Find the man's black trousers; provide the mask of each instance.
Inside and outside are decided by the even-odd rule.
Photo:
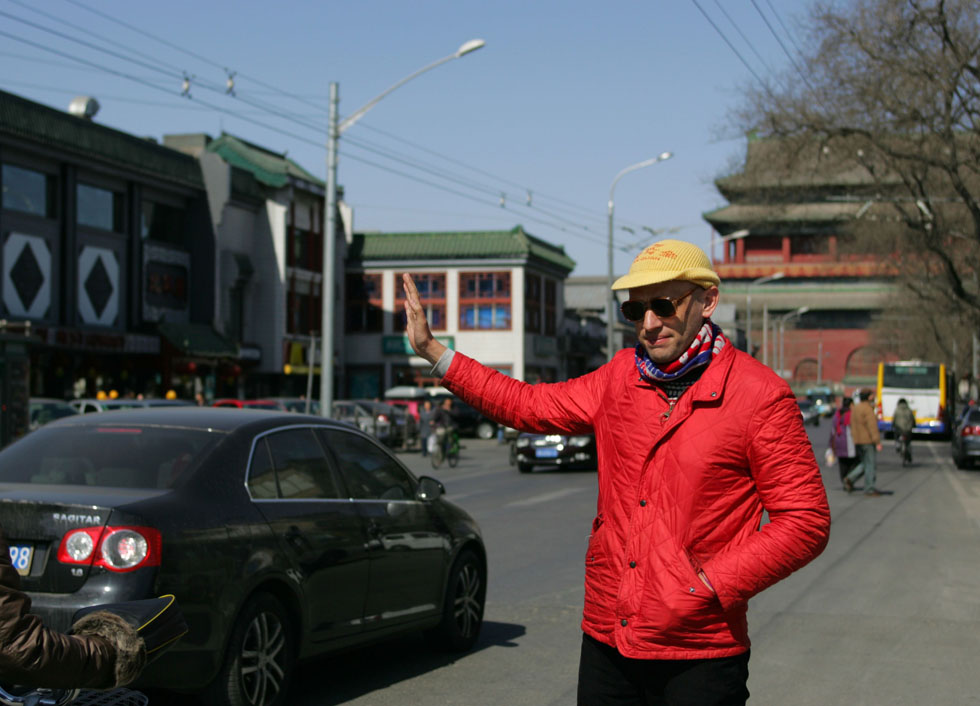
[[[727,658],[686,660],[651,660],[625,658],[614,648],[601,643],[587,635],[583,635],[578,684],[578,706],[744,706],[749,696],[747,687],[749,652]]]

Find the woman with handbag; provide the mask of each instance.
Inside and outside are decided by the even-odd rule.
[[[836,456],[841,482],[859,461],[856,452],[850,426],[852,398],[844,397],[840,406],[834,413],[831,422],[828,449]]]

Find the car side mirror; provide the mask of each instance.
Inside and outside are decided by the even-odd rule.
[[[441,482],[431,477],[423,476],[419,479],[419,483],[416,494],[417,499],[423,501],[433,501],[445,494],[445,488]]]

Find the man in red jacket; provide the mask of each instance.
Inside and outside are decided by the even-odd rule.
[[[416,353],[433,364],[444,386],[500,424],[536,433],[596,434],[599,457],[597,510],[586,556],[582,646],[577,701],[582,706],[661,704],[668,706],[726,706],[746,703],[749,648],[746,615],[748,599],[808,563],[823,550],[829,537],[830,514],[820,473],[791,388],[768,368],[735,347],[709,318],[718,306],[720,281],[703,250],[682,241],[664,240],[645,249],[612,288],[630,290],[621,311],[635,325],[638,344],[595,371],[564,383],[531,385],[514,380],[438,343],[431,334],[413,281],[405,274],[407,334]],[[770,522],[759,527],[765,509]]]

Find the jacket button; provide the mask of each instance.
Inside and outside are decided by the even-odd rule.
[[[631,569],[632,568],[636,568],[636,562],[634,561],[630,561],[629,565]]]
[[[645,507],[647,503],[646,500],[640,500],[639,504],[640,504],[641,507]]]
[[[625,627],[628,625],[628,621],[626,619],[622,619],[621,622],[621,626]]]
[[[717,397],[718,392],[712,392],[711,395],[711,397]]]

